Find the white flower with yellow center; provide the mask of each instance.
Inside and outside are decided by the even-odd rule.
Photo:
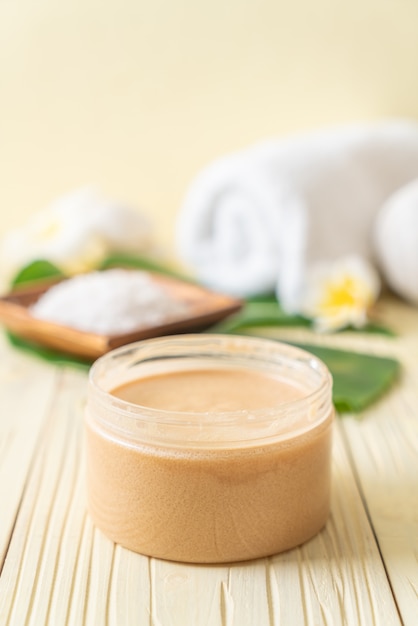
[[[151,246],[151,227],[142,215],[112,203],[102,197],[93,188],[85,188],[72,193],[59,199],[49,207],[30,218],[24,227],[9,232],[1,242],[0,251],[2,270],[11,275],[32,261],[40,259],[48,260],[58,266],[61,270],[70,275],[95,269],[110,251],[128,251],[140,254],[149,250]]]
[[[349,256],[327,263],[317,263],[308,271],[306,279],[306,287],[300,311],[303,315],[313,320],[315,328],[320,331],[335,331],[349,326],[360,328],[367,323],[369,310],[378,297],[380,289],[380,282],[376,270],[365,260],[356,256]]]

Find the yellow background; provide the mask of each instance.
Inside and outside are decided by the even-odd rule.
[[[235,150],[264,137],[283,134],[337,122],[391,116],[418,117],[418,2],[410,0],[197,0],[0,0],[0,206],[3,229],[20,225],[30,213],[39,210],[60,194],[87,183],[96,182],[106,193],[137,206],[155,219],[161,240],[170,246],[175,217],[188,184],[201,167],[222,153]]]

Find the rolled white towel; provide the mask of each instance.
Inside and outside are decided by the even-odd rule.
[[[397,190],[383,205],[376,219],[374,227],[374,233],[378,265],[388,284],[397,294],[414,304],[418,306],[418,176],[417,179]]]
[[[237,153],[225,156],[211,164],[199,174],[190,187],[178,217],[176,238],[179,256],[196,271],[197,278],[210,287],[236,295],[245,296],[275,289],[282,304],[288,311],[297,310],[303,288],[306,267],[313,261],[334,259],[347,254],[357,254],[369,260],[373,260],[372,225],[381,205],[395,190],[418,176],[418,122],[395,120],[344,126],[288,138],[266,141]]]

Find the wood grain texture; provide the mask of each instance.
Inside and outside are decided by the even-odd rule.
[[[0,563],[2,562],[6,551],[35,451],[39,440],[58,374],[53,368],[24,359],[19,355],[8,351],[1,336],[0,353],[0,482],[1,505],[0,510]]]
[[[370,409],[366,419],[359,420],[348,415],[341,421],[366,508],[371,520],[403,621],[406,626],[416,626],[418,613],[418,330],[413,325],[407,339],[400,339],[396,346],[396,352],[403,365],[403,376],[399,384],[380,402]]]
[[[58,370],[13,351],[4,342],[0,342],[0,461],[2,569],[0,579],[0,626],[289,626],[415,626],[418,612],[417,592],[418,584],[418,473],[417,468],[418,412],[418,348],[416,312],[400,307],[404,335],[395,340],[357,338],[357,342],[373,351],[398,355],[404,366],[404,375],[398,386],[363,416],[344,416],[337,421],[334,441],[332,511],[326,527],[311,541],[294,550],[265,559],[226,566],[193,566],[150,559],[114,545],[93,527],[85,511],[82,417],[86,391],[86,373],[68,369]]]

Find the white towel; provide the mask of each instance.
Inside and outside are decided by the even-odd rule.
[[[383,205],[377,216],[374,227],[374,239],[378,264],[389,286],[399,295],[411,303],[418,306],[418,178],[397,190]]]
[[[357,254],[373,261],[372,229],[376,214],[383,203],[394,191],[418,176],[418,122],[395,120],[345,126],[288,138],[280,138],[261,143],[240,152],[222,157],[202,171],[191,185],[179,213],[177,225],[177,244],[180,257],[195,270],[198,279],[212,288],[240,296],[245,296],[276,289],[280,301],[288,311],[297,310],[307,266],[314,261],[335,259],[346,254]]]

